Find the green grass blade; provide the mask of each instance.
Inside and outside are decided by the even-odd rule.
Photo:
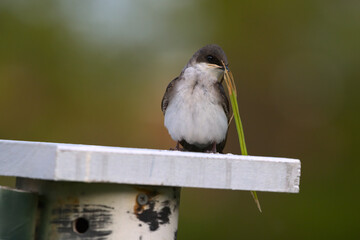
[[[242,124],[241,120],[238,106],[236,93],[235,90],[232,90],[231,94],[230,92],[229,94],[233,112],[235,122],[239,140],[240,146],[241,151],[242,155],[248,155],[246,146],[244,133]],[[257,206],[259,211],[262,212],[261,207],[256,191],[251,191],[251,193],[255,202]]]
[[[262,212],[261,206],[257,196],[257,192],[255,191],[251,191],[251,193],[255,202],[257,205],[259,211]]]
[[[224,62],[222,62],[223,66],[225,70],[224,78],[228,91],[230,99],[233,112],[233,117],[235,121],[237,131],[242,155],[248,155],[246,146],[244,133],[242,123],[240,117],[239,109],[237,101],[237,97],[236,88],[233,76],[231,72],[228,69]],[[262,212],[259,200],[256,191],[251,191],[251,193],[256,204],[260,212]]]

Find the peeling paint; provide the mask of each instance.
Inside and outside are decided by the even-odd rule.
[[[147,204],[143,205],[139,205],[137,201],[136,202],[134,208],[134,212],[139,220],[145,223],[149,226],[149,231],[154,231],[158,230],[160,225],[167,224],[171,223],[169,218],[171,214],[170,203],[169,199],[161,202],[155,199],[154,199],[158,193],[152,192],[147,192],[148,196],[149,199]]]

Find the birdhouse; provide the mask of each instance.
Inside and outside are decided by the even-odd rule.
[[[299,193],[300,161],[296,159],[268,157],[246,156],[227,154],[199,153],[161,150],[81,145],[52,143],[0,140],[0,176],[16,176],[16,189],[0,188],[0,239],[44,239],[48,240],[67,239],[106,240],[115,239],[138,240],[165,240],[176,239],[177,233],[181,187],[258,191],[283,192]]]

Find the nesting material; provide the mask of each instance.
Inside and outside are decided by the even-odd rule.
[[[241,151],[242,155],[248,155],[246,146],[244,133],[241,120],[240,117],[238,105],[237,100],[237,94],[236,87],[233,75],[227,66],[222,62],[223,66],[225,70],[224,78],[227,89],[232,107],[233,115],[231,119],[234,118],[238,135],[240,146]],[[262,212],[259,200],[258,199],[256,191],[251,191],[251,193],[258,208],[260,212]]]

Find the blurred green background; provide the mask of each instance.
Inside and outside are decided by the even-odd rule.
[[[249,192],[193,189],[183,189],[178,238],[186,239],[358,239],[359,209],[359,157],[360,61],[360,1],[305,0],[285,1],[169,1],[165,0],[111,1],[72,1],[66,0],[46,1],[0,1],[0,139],[58,142],[166,149],[175,146],[164,127],[160,103],[168,82],[178,75],[192,54],[199,48],[210,43],[220,44],[226,52],[237,83],[240,109],[250,154],[255,155],[299,158],[302,162],[301,194],[258,193],[263,209],[262,215],[258,212]],[[240,153],[235,128],[232,124],[225,152]],[[13,185],[13,178],[0,178],[0,185]]]

